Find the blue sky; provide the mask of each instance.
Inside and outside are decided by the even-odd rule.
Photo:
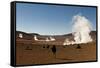
[[[72,17],[78,14],[81,14],[90,20],[93,26],[93,30],[96,30],[96,8],[92,7],[83,7],[69,6],[53,5],[36,4],[21,3],[17,3],[16,8],[16,26],[17,30],[16,28],[17,31],[21,31],[29,33],[38,33],[44,35],[60,35],[70,33],[72,32]]]

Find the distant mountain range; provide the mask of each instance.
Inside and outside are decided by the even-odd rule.
[[[74,40],[74,38],[72,34],[72,33],[61,35],[41,35],[37,33],[28,33],[20,31],[16,31],[16,38],[19,38],[19,34],[22,34],[23,35],[23,39],[25,39],[30,40],[34,38],[34,36],[36,36],[41,39],[44,39],[48,37],[52,37],[59,41],[62,41],[66,39],[67,38],[70,40]],[[96,40],[96,31],[91,31],[91,33],[90,34],[93,40]]]

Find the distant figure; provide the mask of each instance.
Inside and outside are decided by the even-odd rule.
[[[45,46],[42,47],[45,48]]]
[[[56,46],[54,44],[53,47],[51,49],[52,51],[55,56],[56,59]]]
[[[77,45],[77,49],[81,49],[81,47],[78,43]]]

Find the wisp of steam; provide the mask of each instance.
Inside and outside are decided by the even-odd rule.
[[[88,20],[90,19],[88,19],[84,16],[80,15],[76,15],[74,16],[73,16],[72,20],[73,24],[73,28],[72,29],[75,42],[75,44],[86,43],[93,41],[92,40],[91,35],[90,37],[90,33],[92,29],[91,22]]]

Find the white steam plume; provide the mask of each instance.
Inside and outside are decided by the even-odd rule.
[[[79,15],[75,15],[75,17],[74,15],[72,19],[73,25],[73,29],[72,29],[74,33],[73,32],[75,42],[76,44],[83,43],[87,43],[92,41],[92,39],[90,35],[90,33],[92,29],[91,23],[85,16]]]

